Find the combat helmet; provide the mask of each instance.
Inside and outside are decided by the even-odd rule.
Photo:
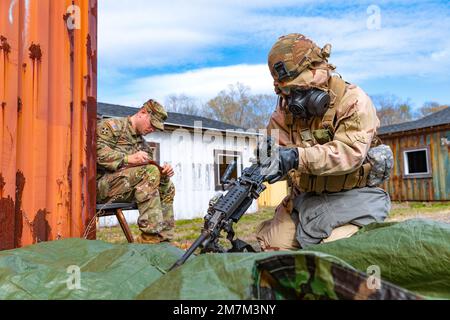
[[[281,87],[296,85],[300,85],[313,81],[312,76],[300,78],[299,77],[305,70],[318,69],[332,70],[335,68],[327,62],[331,51],[331,45],[327,44],[322,48],[318,47],[313,41],[301,34],[296,33],[292,33],[280,37],[273,46],[270,51],[268,57],[268,65],[272,76],[276,83]]]

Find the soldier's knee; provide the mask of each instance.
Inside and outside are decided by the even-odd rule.
[[[256,237],[260,246],[263,251],[278,250],[297,250],[300,246],[296,238],[296,230],[297,222],[288,211],[286,207],[282,205],[279,205],[276,210],[275,216],[271,219],[260,224],[258,228]]]
[[[160,172],[157,166],[150,164],[144,166],[144,170],[147,180],[149,180],[152,182],[156,182],[156,184],[159,184],[160,180]]]
[[[174,196],[175,192],[175,186],[173,182],[169,180],[168,186],[167,189],[168,193],[173,194]]]
[[[156,175],[158,175],[159,176],[160,174],[159,170],[157,166],[153,164],[148,164],[144,166],[145,171],[149,174]]]

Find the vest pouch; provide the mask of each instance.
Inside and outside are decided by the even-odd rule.
[[[356,187],[360,181],[361,175],[361,170],[360,168],[346,175],[344,186],[344,190],[350,190]]]
[[[329,129],[318,129],[313,131],[313,135],[317,142],[318,143],[322,145],[328,142],[332,141],[332,135]]]
[[[341,175],[339,176],[328,176],[327,182],[326,185],[326,191],[331,192],[339,192],[343,190],[344,186],[345,179],[345,175]]]
[[[326,184],[328,177],[324,176],[314,176],[315,180],[314,191],[319,194],[325,191],[326,187]]]
[[[311,175],[303,173],[300,176],[299,187],[301,191],[306,192],[310,192],[310,179]]]
[[[367,179],[372,167],[370,163],[366,163],[361,167],[362,173],[361,178],[358,184],[358,187],[366,187],[367,185]]]

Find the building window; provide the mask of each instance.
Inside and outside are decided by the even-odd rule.
[[[424,147],[422,148],[417,148],[405,150],[403,151],[404,165],[404,178],[428,178],[432,177],[430,160],[430,156],[429,147]]]
[[[225,172],[228,166],[233,160],[237,161],[236,169],[232,173],[230,179],[236,179],[240,176],[242,169],[242,153],[236,151],[218,150],[214,150],[214,162],[215,190],[222,190],[222,186],[220,182],[221,178]]]
[[[160,143],[152,142],[144,142],[146,143],[148,148],[152,150],[153,154],[153,161],[154,161],[159,164],[160,162]]]

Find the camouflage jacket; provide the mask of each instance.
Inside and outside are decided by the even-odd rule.
[[[148,145],[143,137],[137,133],[133,128],[129,117],[125,117],[121,118],[115,118],[100,120],[97,125],[97,179],[107,172],[113,172],[118,170],[127,164],[127,156],[135,153],[139,151],[146,151],[149,155],[150,159],[153,159],[153,151]]]
[[[344,96],[336,107],[335,132],[330,142],[305,144],[300,133],[300,123],[294,120],[293,126],[288,126],[286,122],[287,106],[283,99],[273,114],[268,126],[268,133],[275,129],[279,129],[279,144],[283,146],[299,146],[299,171],[305,173],[324,176],[345,174],[350,172],[361,165],[365,159],[372,141],[380,124],[376,111],[369,96],[360,88],[354,85],[347,85]],[[311,131],[321,128],[322,118],[311,118],[308,124]]]
[[[347,84],[338,78],[334,78],[329,82],[331,91],[336,93],[332,105],[323,118],[314,117],[308,121],[292,117],[287,109],[287,104],[282,98],[271,118],[268,128],[269,134],[278,133],[278,143],[283,146],[297,147],[299,154],[299,165],[297,169],[289,172],[288,181],[294,191],[322,193],[323,192],[338,192],[355,188],[365,187],[372,165],[365,161],[370,147],[377,144],[376,132],[380,123],[371,100],[363,90],[353,84]],[[332,121],[332,131],[323,127],[327,118]]]

